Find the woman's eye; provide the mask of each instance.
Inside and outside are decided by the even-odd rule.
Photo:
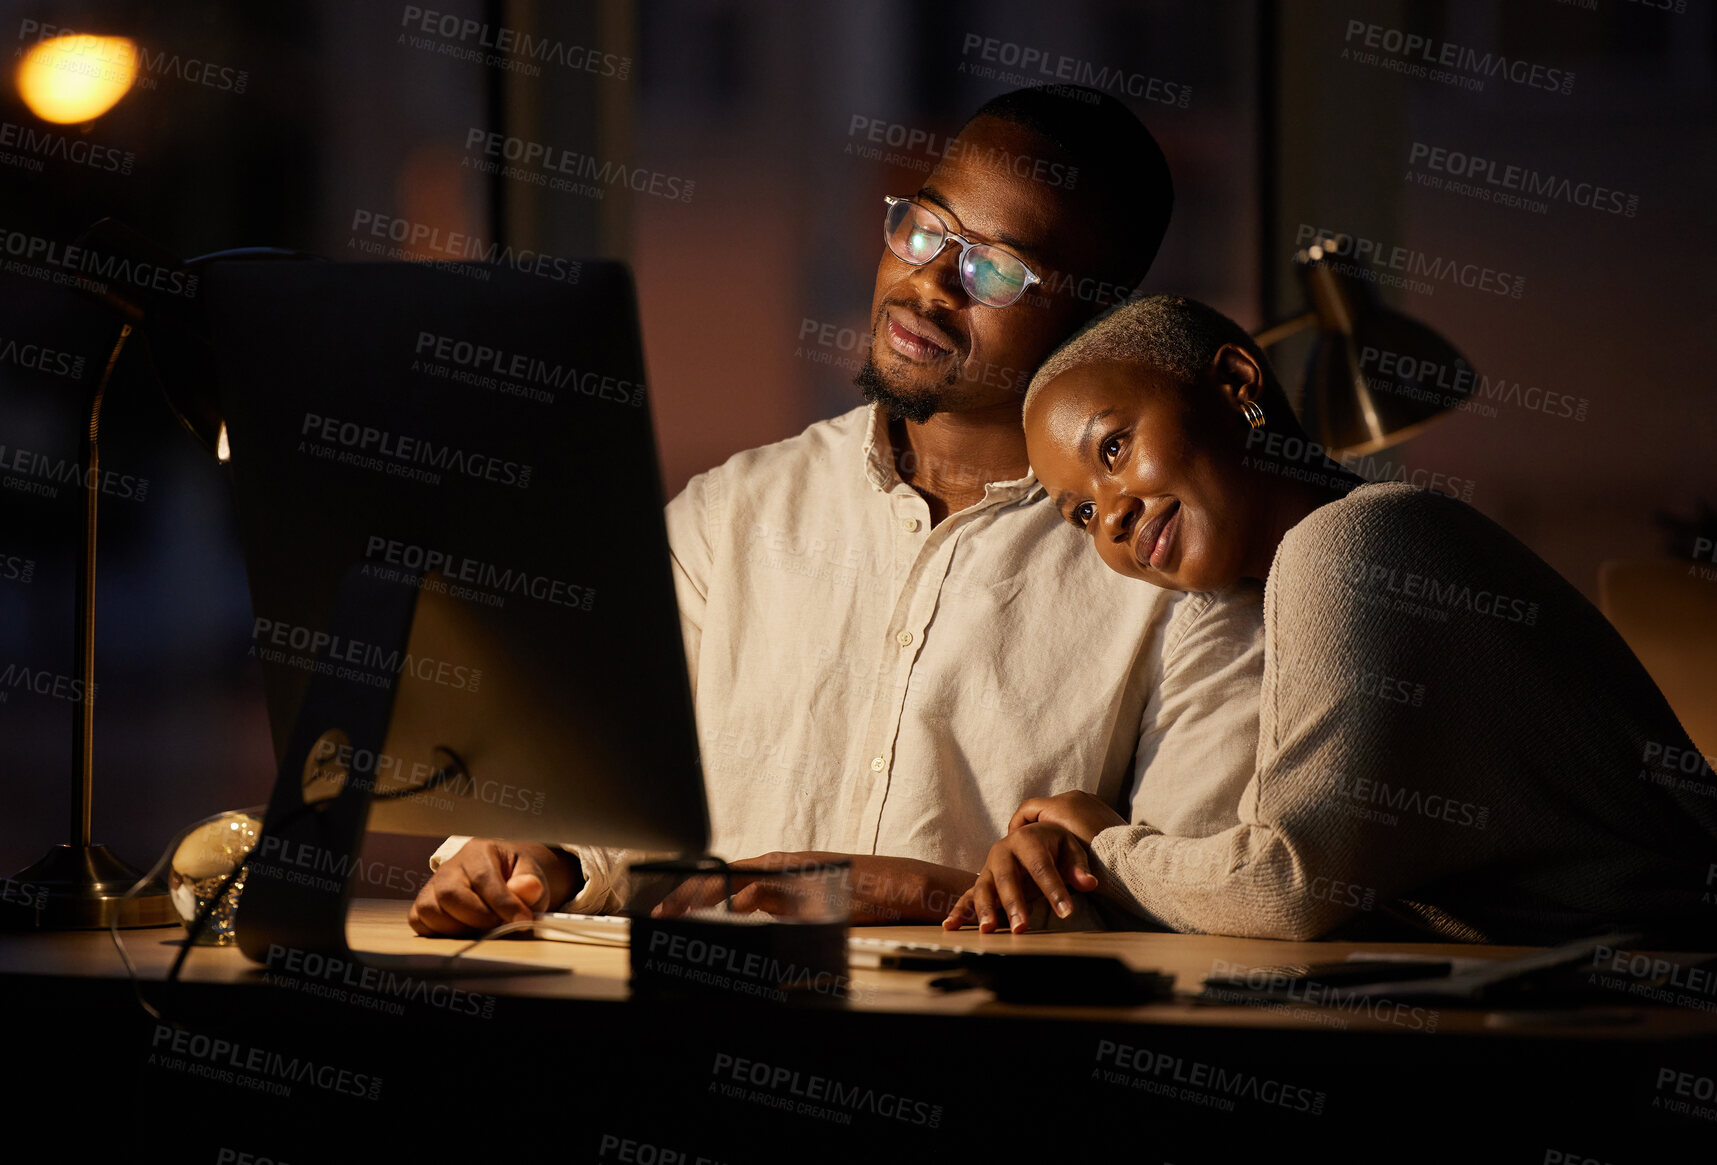
[[[1094,505],[1089,502],[1079,504],[1075,509],[1073,514],[1076,524],[1083,529],[1094,516]]]
[[[1102,458],[1106,467],[1113,469],[1115,459],[1119,453],[1121,445],[1121,440],[1119,436],[1114,436],[1105,441],[1101,449]]]

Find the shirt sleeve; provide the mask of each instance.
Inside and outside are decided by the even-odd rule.
[[[665,513],[673,578],[680,614],[687,668],[694,700],[696,695],[699,653],[713,563],[713,548],[709,533],[709,511],[714,470],[694,476],[680,493],[668,503]]]
[[[1236,823],[1239,801],[1255,769],[1259,726],[1259,703],[1264,661],[1261,589],[1254,584],[1243,584],[1222,592],[1181,597],[1165,631],[1160,673],[1144,711],[1127,806],[1129,821],[1173,833],[1203,836]]]

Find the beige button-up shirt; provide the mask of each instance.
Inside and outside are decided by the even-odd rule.
[[[741,860],[772,851],[819,850],[918,858],[975,872],[1023,799],[1077,789],[1096,794],[1132,818],[1172,832],[1200,836],[1232,826],[1255,757],[1262,669],[1262,592],[1251,586],[1216,595],[1178,595],[1113,573],[1059,514],[1033,475],[986,485],[982,500],[933,526],[927,502],[894,472],[884,411],[873,404],[812,425],[797,437],[745,452],[694,478],[667,507],[667,526],[694,696],[715,854]],[[630,851],[568,845],[584,864],[586,886],[564,909],[589,913],[620,908]],[[437,850],[432,867],[469,839],[455,836]]]

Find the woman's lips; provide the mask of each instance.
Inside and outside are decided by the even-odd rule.
[[[1135,560],[1154,569],[1161,570],[1172,555],[1178,530],[1178,518],[1181,508],[1179,501],[1174,499],[1141,528],[1134,543]]]
[[[885,332],[890,347],[899,354],[917,363],[928,363],[949,355],[954,349],[944,332],[911,314],[890,309]]]

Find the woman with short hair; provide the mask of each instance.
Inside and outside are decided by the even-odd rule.
[[[945,925],[1023,930],[1030,901],[1042,894],[1061,915],[1072,909],[1067,887],[1100,891],[1149,923],[1177,930],[1285,939],[1362,934],[1384,918],[1451,940],[1535,944],[1617,929],[1707,937],[1717,925],[1708,879],[1717,864],[1717,788],[1657,783],[1647,759],[1693,746],[1655,683],[1597,608],[1522,543],[1464,502],[1403,483],[1367,484],[1338,468],[1307,440],[1263,354],[1238,325],[1202,303],[1165,295],[1120,305],[1063,345],[1034,376],[1023,409],[1031,465],[1065,519],[1090,534],[1095,549],[1115,571],[1178,591],[1213,592],[1257,578],[1265,582],[1265,669],[1256,767],[1229,828],[1206,837],[1171,836],[1148,820],[1126,821],[1099,800],[1076,792],[1026,802]]]

